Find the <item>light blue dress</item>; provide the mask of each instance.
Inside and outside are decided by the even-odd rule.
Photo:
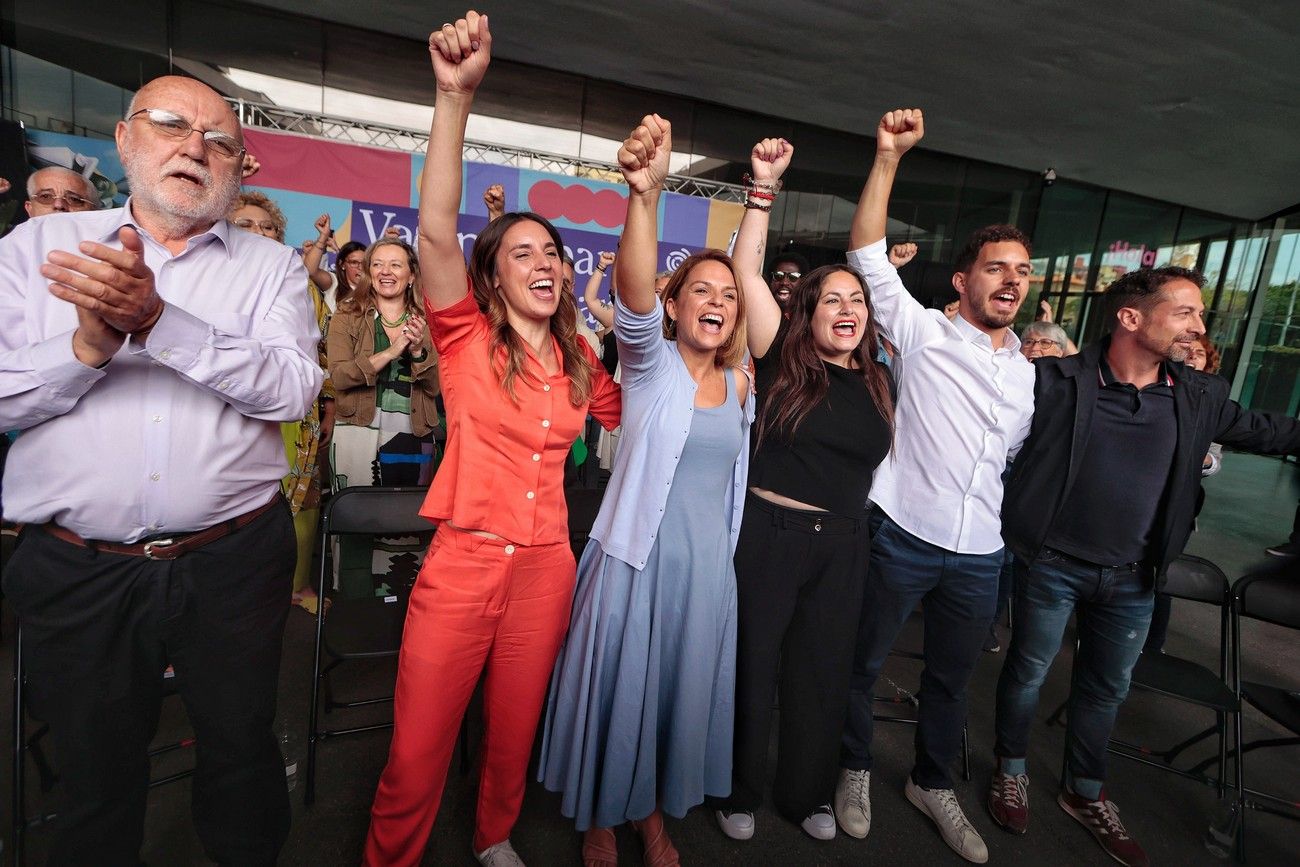
[[[579,831],[643,819],[657,807],[678,818],[708,797],[730,794],[735,681],[736,591],[730,536],[730,490],[749,422],[735,395],[735,375],[727,370],[727,398],[716,408],[694,408],[655,540],[641,570],[604,552],[599,542],[591,539],[580,561],[570,630],[554,671],[544,727],[539,777],[548,789],[563,793],[562,812],[575,820]]]

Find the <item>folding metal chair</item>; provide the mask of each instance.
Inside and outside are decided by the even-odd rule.
[[[314,802],[317,743],[328,738],[392,728],[393,721],[330,729],[321,727],[318,714],[322,707],[328,713],[337,708],[355,708],[392,702],[393,693],[351,700],[336,700],[330,678],[331,673],[348,660],[373,660],[396,657],[399,653],[410,587],[396,587],[388,597],[335,600],[326,617],[326,595],[328,560],[324,555],[335,535],[430,535],[434,527],[417,513],[427,492],[423,487],[348,487],[334,495],[323,509],[319,541],[322,553],[317,585],[318,603],[311,699],[307,737],[307,761],[304,802],[309,805]],[[461,719],[461,773],[468,772],[467,722]],[[331,659],[322,667],[325,654]]]
[[[1233,587],[1232,634],[1233,686],[1243,709],[1247,706],[1254,708],[1290,732],[1290,736],[1259,739],[1242,743],[1240,714],[1238,718],[1238,786],[1242,797],[1235,815],[1235,829],[1230,826],[1224,837],[1236,835],[1238,858],[1245,859],[1244,807],[1300,820],[1300,801],[1296,794],[1280,795],[1246,787],[1244,783],[1244,754],[1256,749],[1300,744],[1300,677],[1285,686],[1244,680],[1242,675],[1241,618],[1248,618],[1292,629],[1300,628],[1300,561],[1288,560],[1275,569],[1242,577]]]
[[[1215,787],[1223,798],[1230,784],[1226,778],[1227,742],[1227,716],[1234,717],[1234,743],[1240,748],[1239,702],[1230,684],[1229,660],[1232,630],[1231,613],[1231,591],[1227,577],[1214,563],[1199,557],[1184,554],[1169,566],[1161,591],[1175,598],[1215,606],[1220,612],[1218,667],[1214,670],[1198,662],[1165,653],[1144,652],[1133,669],[1131,687],[1202,707],[1215,712],[1215,724],[1165,749],[1112,738],[1108,748],[1111,753]],[[1174,763],[1188,748],[1217,735],[1217,754],[1189,768],[1179,768]],[[1205,772],[1211,764],[1217,764],[1217,775],[1209,776]],[[1235,791],[1240,792],[1240,765],[1238,761]]]

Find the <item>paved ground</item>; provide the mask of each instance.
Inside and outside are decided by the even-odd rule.
[[[702,808],[668,826],[687,865],[960,864],[921,815],[903,799],[901,787],[910,765],[912,728],[901,725],[878,726],[878,765],[873,779],[874,829],[865,842],[842,836],[828,843],[816,843],[768,810],[759,812],[757,837],[744,844],[727,840]],[[1036,727],[1030,757],[1032,826],[1026,837],[1012,837],[995,828],[981,804],[991,764],[992,698],[1002,655],[985,655],[974,680],[970,715],[972,781],[958,785],[958,794],[989,845],[992,863],[1083,865],[1108,863],[1084,832],[1055,807],[1054,792],[1061,754],[1062,728]],[[1300,486],[1296,465],[1229,453],[1222,473],[1207,483],[1208,501],[1189,550],[1217,562],[1233,578],[1259,560],[1262,547],[1287,536]],[[285,865],[345,865],[358,863],[374,787],[386,756],[386,731],[323,744],[316,805],[308,809],[301,804],[302,783],[294,793],[294,825],[281,863]],[[1131,832],[1145,844],[1155,864],[1195,865],[1215,863],[1200,841],[1217,807],[1214,790],[1129,761],[1113,759],[1109,787]],[[155,789],[151,797],[144,856],[151,865],[206,864],[188,818],[189,785],[186,781]],[[579,864],[579,838],[558,812],[558,798],[531,783],[513,839],[520,853],[534,865]],[[475,864],[469,851],[476,785],[453,770],[425,863],[442,865]],[[1136,740],[1167,744],[1209,723],[1207,712],[1136,692],[1122,713],[1120,732]],[[281,679],[282,710],[297,733],[305,726],[314,620],[296,608],[289,619]],[[1293,632],[1251,622],[1244,631],[1247,676],[1300,684],[1300,646]],[[1259,865],[1300,864],[1300,824],[1271,815],[1250,813],[1250,862]],[[1217,657],[1217,617],[1190,604],[1176,604],[1167,651],[1211,662]],[[1251,786],[1300,794],[1300,749],[1292,747],[1249,754],[1247,767]],[[1059,659],[1043,691],[1043,718],[1065,696],[1068,686],[1068,651]],[[880,690],[915,686],[916,663],[890,663]],[[392,666],[376,665],[348,681],[359,692],[391,682]],[[158,741],[174,740],[185,732],[183,714],[173,699],[164,715]],[[28,833],[28,864],[41,864],[51,831],[39,828]],[[624,863],[639,863],[640,853],[632,832],[619,832]],[[0,666],[11,667],[12,621],[5,615]],[[1247,736],[1278,731],[1254,713],[1247,716]],[[28,797],[33,806],[52,802],[33,785]],[[159,773],[191,759],[183,753],[158,766]],[[10,706],[6,689],[0,723],[10,731]],[[479,736],[477,709],[471,711],[471,742]],[[916,644],[914,632],[901,643]]]

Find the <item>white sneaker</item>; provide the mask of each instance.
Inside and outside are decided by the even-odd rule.
[[[916,785],[909,776],[905,788],[905,795],[911,803],[931,818],[939,830],[944,841],[963,858],[973,863],[985,863],[988,859],[988,850],[983,840],[963,812],[952,789],[927,790]]]
[[[836,822],[830,804],[820,806],[811,813],[800,823],[804,832],[814,839],[826,841],[834,839],[836,835]]]
[[[525,867],[524,863],[512,847],[508,839],[479,852],[475,852],[475,858],[485,867]]]
[[[736,840],[747,840],[753,837],[755,826],[754,813],[745,811],[727,812],[718,809],[715,813],[716,819],[723,833],[730,838]]]
[[[839,826],[846,834],[859,839],[865,838],[870,831],[872,814],[869,793],[870,771],[843,769],[840,774],[834,797],[834,814]]]

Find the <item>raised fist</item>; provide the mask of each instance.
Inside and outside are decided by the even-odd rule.
[[[1050,303],[1045,299],[1039,301],[1039,308],[1035,317],[1035,321],[1050,323],[1054,323],[1054,312]]]
[[[598,266],[601,270],[605,270],[614,263],[616,258],[615,253],[607,251],[603,251],[598,254]]]
[[[888,258],[890,262],[896,269],[901,267],[912,260],[917,255],[918,249],[917,244],[909,242],[893,245],[888,252]]]
[[[782,138],[766,138],[757,143],[751,151],[751,175],[755,180],[772,182],[780,179],[790,162],[793,154],[793,145]]]
[[[495,219],[503,214],[505,209],[504,187],[500,184],[492,184],[484,190],[483,200],[488,213],[489,220]]]
[[[322,214],[313,224],[322,238],[328,237],[331,233],[331,217],[327,214]]]
[[[439,91],[454,94],[471,94],[481,82],[488,67],[490,59],[491,36],[487,17],[472,10],[454,23],[447,23],[429,36],[429,49]]]
[[[877,128],[877,153],[901,156],[924,137],[923,115],[921,109],[899,109],[887,113],[883,116]]]
[[[257,158],[250,153],[245,152],[241,168],[241,178],[246,179],[260,171],[261,165]]]
[[[656,114],[645,116],[640,124],[623,143],[618,152],[618,161],[625,179],[634,193],[644,193],[661,187],[668,173],[671,150],[671,124]]]

